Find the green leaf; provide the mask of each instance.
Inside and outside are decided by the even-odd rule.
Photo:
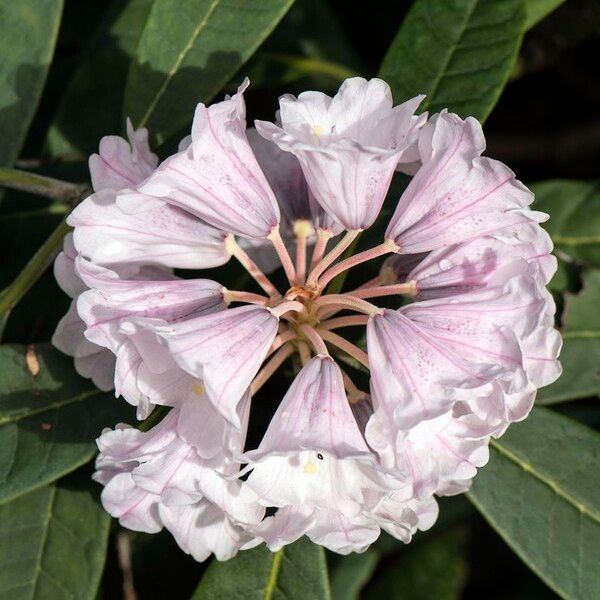
[[[468,495],[489,522],[519,556],[548,586],[565,598],[586,600],[600,597],[600,570],[596,567],[600,550],[600,488],[594,475],[597,471],[600,452],[600,436],[592,430],[546,409],[537,407],[524,422],[513,425],[501,439],[492,441],[490,463],[479,472]]]
[[[600,321],[598,309],[600,305],[600,270],[591,270],[584,273],[582,290],[578,295],[566,294],[565,309],[563,317],[563,335],[564,343],[560,358],[563,368],[563,374],[556,382],[540,391],[538,401],[541,405],[600,395]]]
[[[394,600],[453,600],[460,597],[460,592],[466,577],[467,566],[463,553],[463,532],[459,529],[453,529],[441,535],[415,545],[410,545],[402,550],[389,564],[388,568],[380,574],[362,596],[366,599],[394,598]]]
[[[380,552],[372,548],[361,554],[351,554],[347,556],[336,556],[333,562],[333,566],[330,570],[331,576],[331,594],[333,600],[357,600],[364,587],[371,578],[380,558]]]
[[[63,480],[60,484],[41,488],[0,507],[0,597],[12,600],[86,600],[95,598],[104,564],[110,524],[110,518],[91,493],[78,483]]]
[[[131,408],[121,399],[116,400],[112,394],[100,392],[91,382],[74,374],[72,360],[47,344],[28,349],[20,345],[0,345],[0,504],[54,481],[90,460],[96,452],[94,440],[104,427],[130,418]]]
[[[240,552],[235,558],[225,562],[214,561],[210,564],[191,600],[212,600],[216,598],[248,600],[326,600],[331,599],[324,551],[322,547],[314,544],[306,538],[302,539],[273,553],[261,546],[251,550]]]
[[[402,102],[419,94],[427,94],[421,108],[434,113],[446,108],[465,117],[471,115],[482,121],[487,117],[496,103],[515,63],[524,31],[525,12],[522,0],[504,0],[500,2],[485,0],[416,0],[403,22],[384,59],[379,75],[391,85],[396,103]]]
[[[536,197],[533,208],[548,213],[550,218],[544,226],[550,234],[557,248],[558,253],[566,257],[581,263],[593,266],[600,267],[600,183],[569,180],[552,180],[534,184],[530,186]]]
[[[0,6],[0,114],[0,165],[11,165],[18,156],[39,101],[53,53],[62,11],[62,0],[21,0],[4,2]]]
[[[125,115],[129,115],[136,126],[148,127],[152,136],[161,143],[178,131],[192,119],[195,105],[200,101],[206,102],[212,99],[254,52],[291,6],[293,0],[155,0],[136,50],[135,60],[129,73],[125,97]]]
[[[526,16],[526,20],[525,25],[527,31],[565,2],[564,0],[525,0]]]
[[[120,0],[113,5],[104,23],[88,47],[76,72],[63,95],[46,140],[46,151],[53,156],[84,157],[97,150],[99,140],[103,135],[116,134],[124,128],[121,110],[130,63],[152,4],[153,0]]]

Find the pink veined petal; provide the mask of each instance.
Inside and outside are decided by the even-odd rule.
[[[171,532],[181,549],[192,556],[196,561],[205,561],[213,552],[217,560],[223,561],[233,558],[241,547],[252,538],[243,529],[234,523],[221,511],[209,502],[204,500],[193,505],[181,506],[159,506],[159,514],[167,529]]]
[[[77,260],[77,270],[84,281],[91,289],[81,295],[78,305],[79,313],[88,326],[88,338],[95,328],[112,331],[108,335],[119,337],[116,332],[112,332],[122,320],[140,317],[163,320],[168,322],[179,320],[223,310],[226,306],[223,297],[222,286],[215,281],[204,279],[180,279],[168,273],[150,272],[150,276],[162,275],[161,279],[154,280],[136,279],[121,279],[115,272],[82,259]]]
[[[386,310],[381,314],[371,318],[367,326],[367,343],[369,352],[375,413],[385,415],[391,432],[401,429],[409,429],[424,419],[432,419],[446,412],[455,403],[455,388],[472,388],[484,385],[498,373],[498,368],[490,364],[479,364],[465,360],[448,347],[414,323],[401,312]]]
[[[130,473],[119,473],[105,487],[101,495],[102,505],[109,514],[118,519],[121,525],[126,528],[147,533],[156,533],[160,531],[163,525],[158,513],[158,498],[135,485]]]
[[[209,398],[218,410],[236,427],[240,427],[240,418],[237,412],[237,405],[263,362],[277,333],[278,320],[267,308],[255,306],[244,306],[181,321],[155,330],[164,337],[175,361],[185,370],[202,380]]]
[[[504,284],[513,274],[513,270],[505,268],[511,263],[518,261],[536,262],[541,267],[539,271],[541,283],[546,284],[553,273],[557,260],[549,255],[552,250],[552,243],[547,233],[537,225],[525,226],[528,231],[523,242],[498,236],[485,236],[463,243],[433,251],[408,274],[407,279],[417,284],[417,297],[422,299],[448,296],[467,292],[486,287],[490,284],[497,285]],[[531,242],[529,232],[535,229],[538,234]],[[393,259],[399,258],[403,255],[396,255]]]
[[[334,552],[345,555],[355,552],[363,552],[380,536],[380,527],[374,519],[361,515],[349,517],[332,510],[317,510],[315,514],[315,525],[305,533],[313,542],[321,545]]]
[[[515,179],[514,173],[501,163],[481,156],[485,143],[479,122],[470,117],[464,121],[455,115],[442,112],[435,122],[431,156],[415,176],[401,197],[386,232],[386,237],[395,241],[400,248],[400,252],[412,254],[437,249],[520,224],[544,219],[540,214],[525,209],[533,200],[533,194],[522,184]]]
[[[54,262],[54,275],[61,289],[73,299],[87,288],[80,278],[75,272],[74,261],[77,255],[77,251],[74,246],[72,233],[68,233],[64,239],[62,252],[59,253]]]
[[[252,472],[247,481],[248,486],[255,491],[264,506],[297,506],[308,503],[324,509],[336,510],[348,515],[358,515],[363,501],[363,488],[384,489],[385,483],[376,470],[374,458],[364,440],[347,401],[339,368],[330,357],[317,356],[310,360],[298,375],[281,403],[268,428],[258,449],[246,453],[243,459],[251,464]]]
[[[297,540],[305,534],[308,530],[314,526],[315,520],[314,514],[315,510],[313,506],[309,505],[302,505],[298,506],[288,506],[278,509],[275,515],[267,517],[252,532],[265,542],[270,551],[275,552],[284,546]]]
[[[317,356],[312,358],[296,377],[281,403],[270,424],[258,450],[245,454],[250,460],[257,461],[268,455],[283,455],[301,450],[323,451],[336,458],[369,457],[370,452],[361,434],[347,399],[340,369],[330,357]]]
[[[223,233],[176,207],[160,203],[149,203],[148,207],[134,215],[130,215],[120,210],[116,205],[114,192],[107,190],[92,195],[77,206],[68,218],[68,223],[75,228],[74,241],[77,250],[86,257],[98,264],[109,265],[135,263],[154,264],[177,268],[209,268],[225,264],[231,257],[226,250]]]
[[[142,129],[134,130],[128,119],[127,128],[129,142],[118,136],[104,136],[100,142],[99,153],[90,155],[89,165],[93,186],[95,191],[107,189],[118,190],[139,184],[153,172],[158,163],[158,158],[150,150],[148,144],[148,130]]]
[[[404,152],[416,142],[418,128],[423,124],[426,117],[414,119],[413,114],[423,97],[416,98],[394,109],[389,86],[380,79],[350,78],[343,83],[337,95],[333,98],[314,92],[303,93],[297,98],[285,95],[280,101],[282,127],[263,121],[256,121],[256,128],[262,136],[276,143],[281,149],[292,153],[298,158],[309,186],[319,204],[345,229],[365,229],[373,223],[379,213],[393,174]]]
[[[203,103],[197,106],[192,127],[192,143],[188,148],[172,156],[162,163],[153,175],[138,188],[139,192],[162,199],[171,204],[182,208],[222,231],[252,238],[266,238],[278,224],[280,219],[279,209],[275,197],[250,148],[245,133],[245,108],[242,91],[249,85],[246,80],[234,96],[207,108]],[[140,203],[136,194],[121,193],[119,197],[119,205],[129,211],[137,211]]]
[[[559,336],[553,333],[548,323],[554,311],[554,304],[545,289],[540,287],[532,275],[524,274],[511,278],[505,286],[499,286],[455,296],[448,299],[439,298],[418,303],[402,308],[401,312],[412,320],[447,333],[458,343],[476,346],[475,340],[500,327],[505,327],[514,332],[521,344],[525,361],[525,368],[529,376],[535,378],[534,382],[542,386],[544,381],[553,381],[560,373],[560,366],[557,360],[561,345]]]
[[[489,440],[489,430],[485,423],[470,414],[458,418],[451,411],[435,419],[422,422],[406,434],[404,441],[399,444],[399,452],[404,455],[406,461],[414,466],[413,484],[418,488],[439,477],[437,494],[451,495],[465,491],[469,487],[470,481],[475,475],[478,467],[484,466],[489,458],[488,444]],[[429,462],[423,462],[421,455],[427,455]],[[426,470],[428,464],[431,471]]]

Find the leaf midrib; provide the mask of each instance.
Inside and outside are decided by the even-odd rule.
[[[49,411],[56,410],[74,403],[83,401],[96,395],[105,393],[98,389],[92,389],[65,400],[59,400],[51,404],[44,405],[26,412],[18,413],[13,415],[3,416],[0,413],[0,427],[10,423],[13,423],[32,416]]]
[[[578,501],[574,498],[553,480],[549,478],[536,469],[533,465],[504,446],[497,440],[491,440],[489,444],[503,456],[521,468],[526,473],[528,473],[551,489],[556,494],[581,513],[600,525],[600,514],[597,514],[583,503]]]
[[[167,74],[162,84],[146,112],[140,121],[138,127],[143,127],[147,124],[159,101],[166,91],[172,79],[184,60],[191,50],[195,42],[202,31],[206,26],[210,18],[222,0],[213,0],[204,17],[194,30],[186,46],[182,49],[172,67]]]

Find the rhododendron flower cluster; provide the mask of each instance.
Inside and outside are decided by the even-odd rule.
[[[243,95],[247,82],[221,103],[197,106],[191,131],[176,153],[160,163],[148,146],[147,131],[128,126],[129,140],[106,136],[89,162],[94,191],[67,219],[74,229],[55,265],[57,280],[74,301],[54,335],[54,344],[74,357],[78,372],[137,407],[137,419],[149,418],[157,405],[171,407],[162,420],[152,417],[153,427],[120,424],[99,436],[95,479],[104,485],[102,505],[126,527],[148,533],[168,528],[182,549],[201,561],[213,554],[220,560],[263,542],[273,551],[304,536],[338,553],[363,552],[384,530],[404,542],[436,522],[438,496],[462,493],[487,460],[489,439],[503,434],[510,423],[526,418],[538,389],[559,377],[560,336],[553,327],[555,305],[545,286],[557,267],[549,237],[539,225],[547,216],[529,208],[534,196],[503,163],[482,156],[486,144],[478,121],[448,113],[416,115],[422,96],[395,107],[385,81],[355,78],[345,81],[334,98],[315,91],[281,98],[276,124],[260,121],[247,130]],[[297,371],[257,447],[247,447],[246,434],[255,394],[285,362]],[[373,247],[354,254],[345,252],[359,235],[378,220],[396,170],[413,177],[394,205],[382,239]],[[225,265],[233,256],[257,283],[252,289],[228,289],[215,280],[197,277],[197,270]],[[375,261],[380,274],[355,289],[331,293],[333,278],[367,261]],[[289,283],[278,290],[270,273],[281,266]],[[347,333],[363,328],[367,344],[351,342]],[[358,369],[369,372],[371,389],[360,389]]]

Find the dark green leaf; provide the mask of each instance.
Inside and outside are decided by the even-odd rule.
[[[600,298],[600,270],[591,270],[584,274],[582,291],[576,295],[567,294],[563,322],[563,334],[564,344],[560,358],[563,368],[563,375],[553,384],[539,391],[539,403],[548,404],[592,396],[600,394],[600,320],[599,316]]]
[[[45,343],[30,349],[28,355],[26,346],[14,345],[0,346],[0,504],[51,482],[90,460],[96,452],[94,441],[104,427],[129,418],[131,412],[125,402],[95,388],[92,383],[75,374],[71,359]]]
[[[406,547],[391,561],[387,569],[376,577],[374,582],[363,596],[367,600],[385,598],[392,598],[396,600],[453,600],[460,597],[460,592],[466,576],[466,563],[462,549],[462,530],[454,529],[443,534],[413,546]]]
[[[420,94],[428,95],[421,107],[434,113],[446,108],[463,116],[471,115],[481,120],[486,118],[496,103],[514,65],[519,49],[524,29],[525,13],[522,0],[504,0],[500,2],[485,0],[416,0],[404,21],[385,57],[379,75],[391,85],[396,102],[401,102]]]
[[[469,494],[470,498],[494,528],[529,567],[554,590],[565,598],[586,600],[600,597],[600,570],[596,567],[600,552],[600,488],[593,474],[597,472],[600,449],[600,436],[594,431],[544,408],[536,408],[523,423],[513,425],[503,437],[492,442],[490,463],[480,471]]]
[[[380,554],[372,548],[361,554],[351,554],[347,556],[335,557],[336,559],[333,566],[330,570],[331,576],[331,594],[333,600],[357,600],[364,587],[370,579],[375,569],[380,558]]]
[[[216,598],[248,600],[327,600],[331,597],[323,548],[310,542],[306,537],[292,544],[285,547],[276,553],[272,553],[263,546],[250,550],[240,552],[235,558],[225,562],[214,561],[208,568],[191,600],[212,600]]]
[[[46,151],[53,156],[85,156],[97,150],[99,140],[103,135],[116,134],[124,128],[121,111],[126,81],[130,63],[153,0],[120,0],[114,6],[97,36],[93,39],[63,96],[56,115],[48,133]]]
[[[95,598],[104,564],[110,523],[110,518],[90,492],[81,485],[75,485],[70,481],[64,481],[59,484],[45,487],[29,493],[12,502],[0,506],[0,597],[9,600],[91,600]]]
[[[525,28],[528,30],[565,2],[565,0],[525,0],[526,16]]]
[[[134,62],[129,74],[125,97],[125,115],[130,115],[135,125],[148,127],[153,137],[160,143],[181,129],[192,117],[196,103],[211,100],[248,59],[280,20],[292,4],[293,0],[155,0],[138,45]]]
[[[62,10],[62,0],[17,0],[2,2],[0,6],[0,114],[0,165],[11,165],[19,154],[39,100],[53,53]]]
[[[530,187],[536,196],[533,208],[548,213],[550,218],[544,226],[550,234],[557,248],[557,253],[582,263],[600,267],[600,184],[591,182],[568,180],[553,180],[534,184]]]

